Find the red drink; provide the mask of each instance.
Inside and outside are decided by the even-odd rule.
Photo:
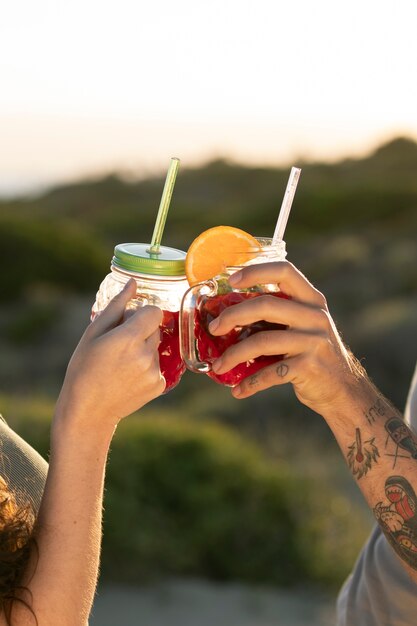
[[[163,312],[163,320],[160,328],[161,342],[158,349],[159,353],[159,358],[161,373],[165,377],[166,383],[165,393],[174,388],[179,382],[186,368],[180,354],[179,339],[179,311],[174,312],[165,310]]]
[[[287,326],[280,324],[267,322],[263,320],[241,327],[236,327],[224,336],[212,336],[208,329],[210,322],[217,317],[226,308],[263,295],[270,295],[280,298],[289,298],[284,293],[280,292],[274,282],[256,285],[248,289],[232,289],[228,279],[234,272],[247,265],[284,261],[286,255],[285,242],[280,240],[275,243],[266,238],[258,238],[256,247],[250,249],[224,251],[223,268],[216,276],[192,285],[185,293],[182,299],[180,318],[180,336],[181,354],[187,368],[196,373],[205,373],[217,383],[234,387],[241,381],[267,366],[282,360],[283,355],[262,355],[245,363],[241,363],[228,372],[218,375],[212,371],[212,363],[230,347],[247,338],[261,331],[284,330]],[[230,261],[239,257],[238,262]]]
[[[231,291],[227,293],[213,296],[199,296],[195,311],[195,332],[196,344],[199,360],[210,364],[224,352],[229,347],[260,331],[277,330],[286,329],[285,325],[260,321],[250,325],[237,328],[222,336],[214,336],[210,334],[208,327],[211,321],[219,316],[224,309],[249,299],[265,295],[261,292],[241,292]],[[235,386],[243,379],[255,373],[261,369],[282,359],[284,355],[273,355],[271,356],[260,356],[255,359],[238,365],[228,372],[218,375],[211,371],[206,374],[221,385]],[[289,298],[283,292],[268,292],[268,295],[284,298]]]

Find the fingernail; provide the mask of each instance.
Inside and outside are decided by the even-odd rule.
[[[242,390],[240,386],[239,385],[235,387],[234,387],[232,391],[233,396],[236,397],[240,397],[242,394]]]
[[[235,285],[239,283],[241,281],[242,277],[242,273],[243,272],[239,271],[230,276],[229,278],[229,282],[231,285]]]
[[[124,286],[123,289],[123,291],[128,289],[135,281],[133,278],[130,278]]]
[[[222,359],[220,357],[213,362],[212,367],[213,371],[216,372],[221,368],[222,363]]]
[[[211,332],[215,331],[218,327],[219,325],[219,321],[217,317],[216,319],[212,320],[209,325],[209,331]]]

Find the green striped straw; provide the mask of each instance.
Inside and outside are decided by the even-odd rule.
[[[155,224],[150,247],[147,251],[151,254],[160,255],[160,247],[168,212],[179,167],[180,163],[180,159],[176,158],[171,158],[170,165],[167,174],[158,212]]]

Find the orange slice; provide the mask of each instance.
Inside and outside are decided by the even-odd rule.
[[[185,264],[185,271],[188,281],[191,286],[216,276],[224,271],[227,266],[238,266],[245,263],[256,255],[256,250],[260,248],[258,241],[250,234],[238,228],[222,225],[205,230],[192,242],[187,253]]]

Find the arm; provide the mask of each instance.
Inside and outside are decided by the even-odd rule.
[[[32,606],[39,626],[86,626],[91,608],[98,575],[101,537],[102,498],[106,461],[111,440],[119,420],[158,396],[164,390],[165,382],[160,373],[157,347],[159,343],[159,325],[161,321],[161,311],[154,307],[145,307],[123,322],[125,306],[134,295],[136,287],[132,280],[86,330],[70,362],[54,416],[51,432],[51,450],[49,472],[35,532],[38,550],[33,556],[30,568],[23,582],[30,594],[21,596]],[[28,610],[15,602],[12,615],[13,626],[32,625],[36,623]]]
[[[264,296],[233,306],[223,312],[212,324],[210,331],[215,335],[225,334],[235,327],[263,320],[288,325],[286,330],[260,332],[231,347],[212,365],[216,373],[223,373],[240,363],[263,354],[283,354],[285,358],[274,365],[265,368],[233,389],[232,394],[240,400],[269,387],[291,382],[299,400],[322,416],[331,428],[345,458],[382,530],[399,557],[402,564],[413,580],[417,581],[417,439],[403,421],[400,414],[371,382],[362,367],[343,344],[328,310],[325,299],[294,266],[286,261],[249,267],[229,278],[232,285],[241,288],[257,284],[277,283],[282,291],[291,296],[289,300]]]

